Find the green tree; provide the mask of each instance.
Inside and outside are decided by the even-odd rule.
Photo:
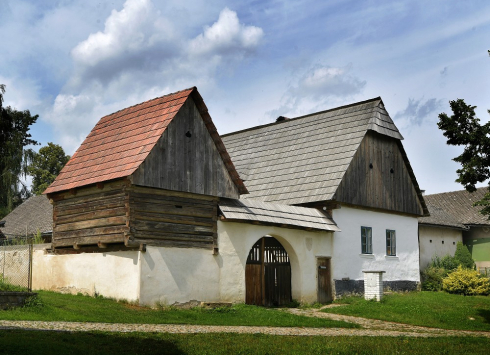
[[[458,242],[454,257],[460,265],[464,268],[470,269],[474,269],[475,267],[475,263],[467,247],[462,242]]]
[[[38,153],[33,153],[32,161],[28,168],[28,173],[33,177],[32,186],[32,192],[37,195],[42,194],[46,188],[50,185],[70,158],[70,156],[66,155],[62,147],[56,144],[50,142],[47,146],[40,148]]]
[[[449,102],[454,115],[449,116],[445,113],[439,114],[439,118],[438,127],[442,130],[444,135],[447,139],[447,145],[464,146],[463,153],[452,160],[461,164],[462,168],[457,170],[458,178],[456,181],[462,184],[468,192],[472,192],[476,190],[475,185],[480,182],[486,182],[490,177],[490,121],[485,124],[481,124],[479,119],[475,115],[475,110],[476,106],[467,105],[462,99],[457,99]],[[473,204],[476,206],[483,206],[481,213],[490,217],[490,192],[487,192],[483,199]]]
[[[0,85],[0,218],[6,215],[26,198],[30,196],[30,192],[27,186],[22,182],[21,177],[27,175],[27,167],[32,157],[33,150],[25,148],[26,146],[38,144],[28,132],[32,124],[36,122],[38,115],[32,116],[28,110],[24,111],[19,111],[9,106],[3,107],[3,95],[5,92],[5,85]]]

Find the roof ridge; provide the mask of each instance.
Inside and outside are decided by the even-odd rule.
[[[191,90],[192,93],[192,91],[198,89],[196,88],[198,87],[195,86],[188,88],[171,93],[157,97],[126,107],[114,112],[107,115],[103,116],[99,119],[99,121],[105,118],[116,114],[122,111],[136,107],[158,99],[160,99],[169,96],[173,96],[183,92]]]
[[[232,132],[221,135],[221,137],[226,137],[231,135],[245,132],[253,130],[267,127],[284,123],[290,122],[295,120],[329,112],[346,108],[364,104],[370,102],[378,100],[382,100],[380,96],[377,97],[349,104],[336,107],[329,109],[316,112],[296,117],[290,118],[290,119],[277,122],[272,122],[267,124],[250,127],[245,129]]]
[[[426,197],[431,196],[445,195],[449,194],[466,192],[467,193],[473,193],[483,189],[488,189],[488,186],[483,186],[485,187],[477,187],[475,191],[471,192],[470,192],[465,189],[449,191],[432,194],[425,195]]]

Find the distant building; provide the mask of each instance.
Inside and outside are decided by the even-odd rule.
[[[5,238],[10,239],[22,237],[31,237],[37,235],[38,231],[42,234],[43,238],[48,242],[50,242],[53,228],[53,209],[45,195],[31,197],[17,207],[0,222],[0,234]]]
[[[488,188],[479,188],[471,194],[465,190],[426,195],[425,199],[430,212],[430,217],[419,217],[420,260],[422,269],[426,267],[434,256],[442,257],[447,254],[454,255],[458,241],[462,241],[468,248],[478,268],[490,268],[490,219],[480,213],[481,208],[472,204],[482,199]]]

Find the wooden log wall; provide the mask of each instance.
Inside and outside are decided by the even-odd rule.
[[[129,222],[131,243],[142,243],[161,246],[213,249],[217,244],[217,214],[218,198],[209,196],[137,186],[133,186],[128,190],[130,210],[129,214],[130,218]]]
[[[124,236],[129,232],[128,217],[129,206],[126,189],[130,182],[123,180],[112,182],[55,194],[48,197],[53,200],[53,228],[52,247],[72,247],[76,249],[86,245],[98,245],[103,248],[108,244],[124,242]]]
[[[424,214],[423,208],[420,201],[413,181],[396,139],[384,136],[374,132],[368,132],[361,143],[337,190],[335,197],[336,201],[358,206],[362,206],[420,216]]]

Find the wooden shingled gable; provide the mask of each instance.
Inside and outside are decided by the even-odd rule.
[[[414,175],[400,141],[403,138],[387,112],[381,99],[377,98],[333,109],[249,129],[221,136],[240,175],[244,180],[250,194],[244,197],[270,202],[293,205],[308,205],[318,202],[335,200],[337,192],[363,141],[369,132],[373,135],[386,138],[398,145],[408,179],[418,204],[407,213],[421,215],[426,208]],[[391,209],[385,206],[381,209]]]
[[[44,193],[50,194],[117,179],[131,177],[146,160],[165,132],[186,103],[191,99],[196,107],[222,161],[230,180],[240,194],[248,192],[235,169],[208,112],[207,108],[197,89],[193,87],[132,106],[101,118],[55,180]]]

